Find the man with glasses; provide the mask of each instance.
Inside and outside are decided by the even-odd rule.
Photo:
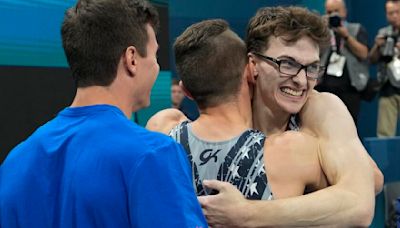
[[[264,147],[264,154],[266,166],[266,174],[275,198],[300,195],[296,185],[299,179],[291,178],[303,168],[311,167],[303,161],[314,161],[310,158],[302,160],[298,154],[291,154],[287,157],[298,162],[295,166],[285,166],[290,162],[276,158],[284,151],[278,149],[292,144],[291,137],[281,141],[279,137],[287,135],[287,130],[295,130],[315,136],[318,143],[317,153],[313,154],[318,162],[320,170],[316,169],[308,175],[321,175],[318,187],[324,189],[302,196],[270,201],[248,201],[230,184],[214,180],[203,182],[204,186],[220,191],[218,195],[198,197],[210,226],[240,226],[249,227],[272,226],[307,226],[311,225],[368,226],[372,220],[374,208],[374,176],[376,192],[380,191],[382,184],[382,175],[361,144],[353,120],[343,103],[335,96],[325,93],[319,93],[313,90],[317,80],[324,69],[320,65],[319,53],[327,28],[321,25],[321,19],[306,10],[293,7],[261,8],[249,23],[246,41],[249,58],[249,69],[252,76],[250,80],[254,85],[253,104],[253,127],[265,133],[269,136]],[[273,172],[285,172],[288,179],[280,180],[273,176]],[[315,190],[312,185],[300,190],[306,192]]]
[[[252,54],[262,59],[267,62],[270,61],[276,64],[278,67],[279,72],[284,76],[293,77],[297,76],[303,68],[305,71],[306,77],[310,79],[311,80],[315,80],[319,79],[322,74],[324,73],[325,68],[326,67],[319,64],[315,63],[307,65],[303,65],[299,63],[292,59],[285,59],[279,60],[256,52],[252,53]]]
[[[319,47],[329,36],[326,26],[318,16],[302,8],[262,8],[253,19],[250,25],[248,42],[250,62],[244,72],[247,76],[243,83],[254,83],[253,110],[253,119],[256,128],[261,129],[270,136],[265,140],[264,149],[265,170],[276,201],[246,201],[241,193],[228,183],[213,181],[203,181],[205,188],[218,189],[220,195],[200,197],[206,217],[211,225],[239,226],[300,225],[341,225],[345,226],[369,224],[372,218],[374,197],[372,171],[368,158],[355,139],[354,128],[342,130],[350,131],[338,139],[331,139],[332,122],[325,123],[324,116],[331,119],[337,112],[342,113],[344,107],[337,99],[326,94],[318,94],[312,90],[323,69],[319,63]],[[230,91],[230,97],[226,98],[220,97],[218,106],[213,106],[203,111],[200,119],[192,124],[192,131],[200,130],[204,137],[218,139],[238,130],[238,125],[243,126],[243,121],[249,121],[245,106],[240,109],[234,103],[228,104],[237,98],[243,102],[249,99],[242,81],[241,90],[235,95],[234,91]],[[218,80],[220,65],[215,61],[223,59],[225,65],[230,62],[220,54],[217,59],[198,59],[193,57],[183,61],[177,61],[178,69],[191,69],[185,65],[192,65],[205,74],[216,65],[212,87],[224,85],[229,79]],[[178,112],[173,119],[164,110],[149,121],[148,126],[154,130],[161,130],[167,133],[170,120],[181,121],[182,117]],[[194,43],[188,42],[197,47],[175,55],[182,58],[182,53],[188,55],[196,51],[211,56],[215,53],[215,48],[203,49]],[[303,111],[301,133],[287,129],[299,130],[298,119],[294,114],[299,112],[307,100],[312,100]],[[301,195],[305,192],[310,192],[326,187],[326,189],[304,196],[287,199],[282,198]],[[228,118],[226,113],[238,112],[242,118],[236,119]],[[349,115],[337,123],[339,128],[345,123],[352,122]],[[192,78],[183,83],[185,87],[198,82]],[[200,87],[206,90],[210,80],[203,80]],[[283,32],[271,37],[277,26]],[[227,107],[223,113],[217,112],[220,105]],[[291,31],[299,36],[286,36]],[[352,142],[342,145],[345,138]],[[226,126],[222,129],[219,122],[224,122]],[[262,33],[267,32],[267,37],[261,38]],[[320,126],[329,130],[318,131]],[[308,147],[297,148],[306,143]],[[239,67],[240,63],[230,67]],[[213,96],[212,93],[200,93]],[[308,134],[321,136],[316,138]],[[172,133],[180,132],[181,128]],[[278,25],[272,29],[273,24]],[[260,42],[255,43],[252,39]]]

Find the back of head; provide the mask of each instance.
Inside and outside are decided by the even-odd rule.
[[[321,16],[304,8],[291,6],[292,7],[265,7],[258,10],[255,16],[251,18],[248,25],[246,38],[247,52],[256,52],[261,53],[268,49],[269,41],[270,37],[279,37],[288,43],[292,43],[297,41],[303,37],[309,37],[322,48],[329,45],[330,34],[328,26],[326,25]]]
[[[151,25],[155,30],[158,26],[159,22],[157,10],[145,0],[79,0],[75,6],[67,10],[62,27],[61,31],[64,50],[70,67],[72,71],[74,81],[78,87],[99,86],[109,86],[115,78],[118,64],[121,57],[126,48],[130,46],[134,46],[140,55],[145,57],[147,48],[148,36],[146,28],[146,24]]]
[[[245,44],[235,33],[230,30],[227,22],[223,20],[218,19],[214,20],[207,20],[194,24],[186,29],[177,39],[174,44],[174,49],[176,61],[177,71],[181,78],[183,84],[199,106],[201,108],[212,107],[235,97],[238,93],[242,77],[247,60],[246,53]]]

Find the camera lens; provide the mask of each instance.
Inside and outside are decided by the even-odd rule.
[[[341,18],[337,15],[331,15],[333,16],[329,16],[329,23],[330,27],[335,27],[335,28],[340,26],[341,24]]]

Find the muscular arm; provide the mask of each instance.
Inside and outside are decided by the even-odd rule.
[[[322,150],[331,150],[337,148],[344,151],[345,154],[359,153],[363,157],[367,157],[370,165],[373,170],[374,180],[374,185],[375,193],[378,194],[383,189],[383,175],[373,160],[369,155],[363,146],[357,134],[356,128],[347,109],[339,98],[329,93],[319,93],[314,91],[300,114],[302,121],[302,130],[318,136],[322,141]]]
[[[327,131],[318,132],[319,127],[309,129],[310,133],[323,135],[319,140],[319,158],[321,166],[331,186],[309,194],[292,198],[269,201],[246,201],[231,188],[229,184],[213,181],[204,183],[207,187],[218,188],[220,194],[206,197],[198,197],[209,223],[213,225],[221,225],[234,226],[238,225],[252,227],[275,226],[324,226],[333,225],[350,227],[355,226],[368,226],[372,221],[374,210],[374,185],[373,170],[370,165],[370,161],[358,138],[353,121],[344,105],[334,97],[327,97],[333,100],[317,100],[324,103],[314,107],[324,111],[323,115],[316,115],[318,110],[310,108],[306,111],[316,112],[303,122],[314,121],[325,127],[329,127]],[[330,140],[338,134],[341,134],[339,139]]]
[[[188,119],[182,112],[176,109],[174,109],[170,108],[170,109],[161,110],[150,118],[147,123],[146,125],[146,129],[162,133],[167,134],[171,131],[171,129],[180,123]]]

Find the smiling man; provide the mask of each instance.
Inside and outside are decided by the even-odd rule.
[[[219,95],[218,103],[206,108],[200,106],[201,113],[200,118],[191,124],[190,134],[194,140],[182,140],[182,135],[187,134],[181,124],[173,132],[173,137],[185,145],[189,145],[187,151],[190,159],[201,144],[192,142],[209,140],[214,146],[218,146],[216,141],[229,139],[234,143],[233,133],[249,120],[250,113],[247,108],[232,101],[239,100],[246,103],[250,97],[247,93],[253,94],[253,127],[261,130],[268,136],[263,147],[266,176],[276,200],[270,201],[246,201],[241,193],[230,183],[215,181],[203,181],[201,188],[217,189],[220,194],[199,197],[209,223],[213,226],[223,225],[228,227],[243,226],[247,227],[270,226],[301,226],[320,225],[365,226],[370,223],[373,215],[374,195],[373,164],[359,141],[352,119],[338,98],[329,94],[319,93],[313,90],[316,82],[324,70],[319,61],[320,48],[329,38],[328,29],[320,17],[303,8],[295,7],[274,7],[260,9],[250,22],[246,41],[249,61],[243,73],[242,92],[231,90],[226,94]],[[202,92],[194,96],[195,101],[215,96],[208,87],[210,79],[204,79],[211,75],[213,81],[212,88],[220,88],[219,92],[224,91],[228,79],[226,75],[227,70],[221,68],[219,62],[209,60],[218,53],[218,60],[223,59],[230,64],[232,56],[229,52],[222,53],[198,44],[198,36],[205,40],[206,44],[216,42],[216,38],[212,37],[207,41],[200,32],[189,28],[183,35],[192,38],[188,44],[194,45],[185,48],[177,55],[183,61],[177,61],[177,67],[188,70],[182,80],[185,88],[199,82]],[[151,129],[168,133],[173,126],[184,119],[181,113],[168,110],[159,113],[150,120],[147,127]],[[382,175],[376,168],[375,173],[376,192],[379,192],[382,185]],[[255,93],[247,90],[243,83],[251,83]],[[226,48],[226,40],[219,48],[223,47],[230,51],[234,46]],[[202,31],[212,31],[209,25]],[[239,114],[240,118],[232,118],[232,114]],[[230,80],[234,79],[233,74],[229,74]],[[304,197],[300,195],[313,191]],[[192,27],[202,27],[200,23]],[[235,69],[236,64],[228,69]],[[208,56],[203,59],[198,56]],[[188,88],[189,96],[192,91]]]
[[[254,91],[253,102],[253,127],[270,136],[264,147],[264,158],[266,165],[266,172],[273,194],[278,198],[297,195],[302,190],[306,192],[315,190],[313,184],[302,189],[298,188],[299,178],[292,174],[310,166],[310,159],[316,159],[321,166],[322,174],[317,168],[310,176],[321,175],[318,187],[327,186],[321,190],[303,196],[271,201],[247,201],[229,184],[216,181],[207,181],[203,183],[206,187],[218,189],[219,195],[198,197],[209,223],[213,226],[223,225],[228,226],[244,226],[249,227],[289,225],[301,226],[318,225],[367,226],[372,221],[374,205],[374,175],[375,177],[375,191],[379,192],[382,186],[383,178],[381,173],[367,153],[359,140],[353,120],[345,106],[337,97],[327,93],[319,93],[313,90],[316,83],[324,69],[321,65],[319,57],[321,46],[321,37],[327,28],[320,25],[322,19],[303,9],[295,7],[268,7],[259,9],[249,23],[246,40],[250,72],[253,76]],[[279,159],[278,154],[284,153],[282,149],[292,145],[297,137],[276,137],[271,135],[285,135],[287,130],[295,130],[314,136],[318,143],[318,150],[314,157],[302,160],[299,154],[287,154],[286,160]],[[288,175],[286,179],[274,178],[273,173],[284,172]],[[296,165],[289,165],[291,160],[297,161]]]

